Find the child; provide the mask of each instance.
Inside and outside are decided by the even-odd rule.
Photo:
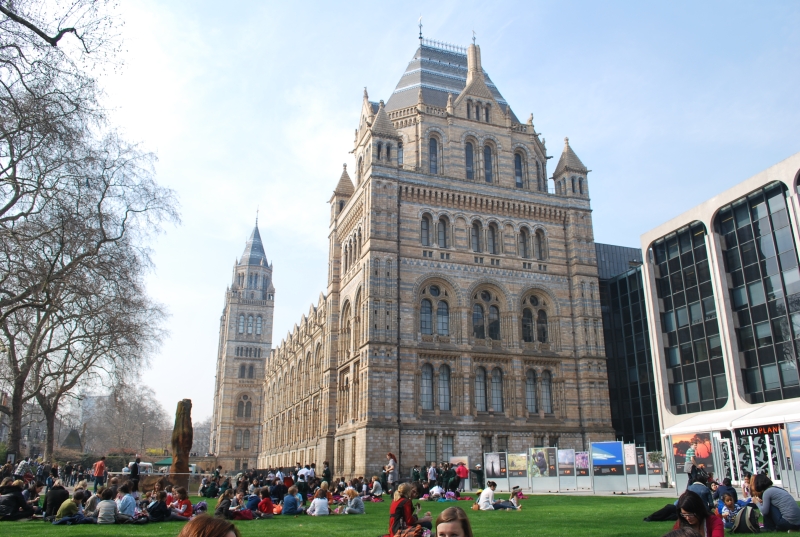
[[[383,491],[380,480],[377,476],[372,476],[372,487],[368,494],[370,496],[379,498],[383,495]]]
[[[169,506],[174,517],[170,517],[170,520],[189,520],[193,512],[193,507],[190,500],[188,498],[188,493],[186,489],[182,487],[178,487],[176,490],[177,499]]]
[[[449,507],[440,513],[436,520],[436,524],[435,537],[473,537],[473,533],[467,516],[463,509],[459,507]]]
[[[260,518],[272,518],[274,513],[274,505],[271,499],[269,488],[265,487],[261,489],[261,500],[257,507],[257,511],[253,513]]]
[[[327,496],[324,490],[319,489],[316,493],[312,502],[306,513],[313,516],[325,516],[330,514]]]
[[[725,529],[731,529],[736,515],[743,507],[737,504],[734,500],[731,494],[725,493],[723,497],[724,506],[721,514],[724,523]]]
[[[152,501],[147,507],[148,520],[151,522],[161,522],[170,520],[173,514],[166,503],[166,492],[162,491],[158,491],[155,496],[151,495]],[[184,519],[183,517],[179,517],[178,519]]]

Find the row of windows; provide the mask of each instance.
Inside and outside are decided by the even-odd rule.
[[[382,142],[378,142],[376,146],[376,161],[384,161],[391,165],[392,162],[392,148],[391,144],[383,144]],[[402,167],[404,161],[404,151],[402,142],[399,142],[397,146],[396,155],[396,165]],[[363,157],[359,157],[357,165],[357,184],[360,184],[360,182],[363,177]],[[344,202],[340,202],[340,211],[343,207]],[[371,146],[367,149],[371,151]]]
[[[237,357],[260,358],[262,354],[262,348],[246,347],[238,347],[238,345],[235,349],[235,356]]]
[[[246,330],[248,334],[253,334],[254,328],[257,335],[262,335],[263,320],[260,315],[254,318],[252,315],[246,317],[243,313],[239,317],[238,326],[238,333],[243,334]]]
[[[584,178],[577,176],[573,176],[569,178],[564,178],[556,182],[555,186],[557,194],[566,195],[569,189],[574,194],[578,194],[582,195],[585,194]]]
[[[496,183],[499,176],[495,149],[493,145],[486,143],[479,154],[475,142],[468,140],[465,144],[464,158],[465,178],[469,180],[474,180],[480,177],[481,171],[483,180],[487,183]],[[443,157],[440,140],[435,135],[430,137],[428,145],[429,173],[435,175],[444,173],[443,166]],[[524,188],[528,178],[527,161],[526,155],[517,150],[514,154],[514,169],[515,187]],[[546,190],[546,184],[538,178],[542,177],[540,165],[536,160],[535,165],[536,190]],[[581,179],[580,188],[583,193],[583,184]],[[478,161],[477,156],[482,156],[482,161]]]
[[[473,252],[479,253],[484,252],[494,255],[499,255],[501,248],[501,235],[496,224],[490,223],[485,229],[481,222],[475,221],[470,228],[470,246]],[[424,213],[420,225],[420,239],[422,246],[432,246],[432,238],[436,235],[438,248],[449,248],[451,244],[450,236],[450,220],[444,216],[440,217],[436,225],[436,233],[433,232],[434,225],[430,215]],[[523,258],[528,259],[534,256],[539,260],[546,260],[546,240],[543,230],[538,230],[533,234],[524,226],[518,235],[518,255]]]
[[[489,124],[491,116],[491,104],[483,104],[479,102],[473,103],[471,100],[466,103],[466,109],[467,119],[474,119],[480,122],[483,115],[483,121]],[[480,114],[482,110],[484,114]],[[474,114],[473,111],[473,106],[474,108]]]
[[[438,369],[438,374],[434,375],[433,365],[425,363],[422,367],[420,379],[420,399],[422,410],[434,410],[434,400],[438,401],[438,409],[444,411],[451,411],[451,371],[449,365],[443,364]],[[504,412],[504,396],[503,373],[500,368],[494,368],[489,375],[484,367],[478,367],[475,374],[474,399],[475,409],[479,412],[489,412],[489,401],[493,412]],[[552,414],[552,374],[546,370],[538,377],[536,371],[529,369],[526,373],[525,395],[526,407],[529,412],[536,413],[541,409],[546,414]],[[436,388],[436,399],[434,399],[434,384]]]
[[[256,289],[261,288],[266,289],[268,286],[269,279],[267,275],[263,275],[253,274],[246,275],[245,273],[239,273],[237,276],[237,283],[239,287],[245,287],[245,281],[247,281],[247,288]]]
[[[248,418],[252,417],[252,403],[247,395],[243,395],[240,400],[237,404],[237,417],[242,418]]]

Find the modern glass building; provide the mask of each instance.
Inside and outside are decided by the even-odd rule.
[[[599,285],[608,376],[612,423],[618,440],[646,447],[648,451],[662,450],[658,424],[658,415],[647,319],[641,273],[642,257],[640,249],[595,243],[600,278]]]
[[[653,356],[653,375],[662,437],[680,491],[686,482],[682,469],[686,447],[697,441],[703,462],[717,475],[739,481],[745,472],[765,472],[784,487],[797,490],[796,461],[792,461],[792,430],[800,428],[800,274],[797,251],[800,214],[797,185],[800,178],[800,153],[723,192],[642,236],[641,243],[645,253],[642,271],[644,298],[649,313],[649,338]]]

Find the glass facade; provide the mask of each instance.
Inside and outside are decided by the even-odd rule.
[[[684,414],[721,408],[727,403],[728,391],[719,332],[716,309],[705,239],[707,232],[703,223],[696,222],[660,239],[653,244],[657,288],[667,371],[669,409],[675,414]]]
[[[649,450],[661,450],[661,445],[658,424],[657,402],[655,396],[651,353],[642,279],[641,268],[634,268],[610,279],[600,281],[600,294],[606,351],[612,423],[618,440],[645,446]]]
[[[800,386],[797,357],[800,352],[800,275],[797,252],[786,202],[786,187],[781,183],[772,183],[722,208],[715,219],[715,230],[720,235],[738,346],[743,382],[743,396],[750,403],[768,402],[800,396]]]

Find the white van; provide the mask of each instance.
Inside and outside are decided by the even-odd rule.
[[[153,463],[141,462],[139,464],[139,469],[140,475],[145,474],[149,474],[153,473]],[[128,466],[122,469],[123,474],[128,474],[131,472],[131,468],[136,461],[131,461]]]

